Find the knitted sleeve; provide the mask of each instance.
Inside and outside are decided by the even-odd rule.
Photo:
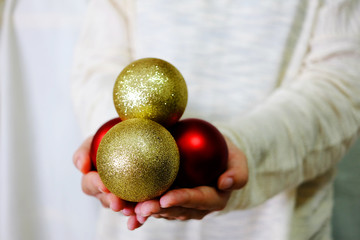
[[[330,1],[327,5],[319,5],[313,24],[313,30],[307,46],[307,51],[301,67],[294,79],[281,86],[265,101],[248,114],[240,118],[234,119],[225,127],[221,127],[222,132],[226,135],[244,151],[248,159],[249,169],[249,182],[242,190],[234,191],[225,210],[248,208],[260,204],[283,190],[291,189],[326,172],[334,167],[359,134],[360,118],[360,1]]]
[[[89,3],[87,14],[84,20],[84,25],[80,34],[74,55],[72,74],[72,95],[75,111],[84,135],[93,134],[103,123],[112,118],[117,116],[112,99],[113,86],[117,77],[120,72],[128,63],[132,61],[132,52],[129,29],[130,23],[131,1],[111,0],[94,0]]]

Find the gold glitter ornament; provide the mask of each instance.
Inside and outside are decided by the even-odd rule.
[[[139,202],[151,199],[161,195],[171,186],[175,179],[179,170],[180,158],[177,145],[171,134],[161,125],[153,121],[146,119],[130,119],[119,123],[109,130],[103,138],[99,146],[97,154],[97,168],[101,179],[110,192],[122,199],[133,202]]]
[[[182,115],[186,107],[188,98],[186,82],[180,72],[171,64],[163,60],[155,58],[144,58],[133,62],[124,68],[116,80],[113,91],[113,98],[115,107],[119,117],[123,120],[134,118],[143,118],[155,121],[167,127],[177,122]]]

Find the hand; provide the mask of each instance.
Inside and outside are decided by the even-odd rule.
[[[136,215],[146,218],[152,216],[158,218],[163,218],[171,220],[201,219],[211,212],[222,210],[226,206],[232,190],[239,189],[247,183],[248,177],[248,173],[247,160],[243,152],[236,147],[230,140],[226,139],[229,150],[228,169],[218,178],[218,189],[206,186],[202,186],[190,189],[177,189],[169,191],[158,200],[151,200],[136,204],[135,211]]]
[[[95,171],[91,171],[92,165],[90,158],[90,150],[91,142],[93,137],[88,137],[83,143],[77,150],[74,154],[73,161],[76,167],[84,174],[82,178],[82,189],[85,194],[95,197],[100,200],[100,201],[104,207],[109,208],[116,212],[122,211],[123,214],[130,217],[128,221],[128,228],[131,230],[135,229],[139,227],[145,222],[147,218],[141,216],[137,216],[134,211],[135,203],[131,203],[120,199],[110,192],[105,186],[100,179],[99,174]]]

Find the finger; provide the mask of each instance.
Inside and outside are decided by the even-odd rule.
[[[84,174],[90,171],[92,166],[91,164],[90,155],[90,147],[93,136],[89,137],[88,137],[76,151],[73,156],[73,162],[77,169],[84,173]]]
[[[230,192],[224,192],[216,191],[214,188],[205,186],[189,189],[178,189],[170,191],[160,198],[160,206],[163,208],[167,208],[172,207],[179,206],[187,208],[192,208],[200,210],[210,210],[212,211],[216,210],[220,210],[224,208],[228,199],[230,195]]]
[[[183,221],[193,219],[199,220],[203,219],[206,215],[210,213],[211,212],[207,210],[187,209],[189,208],[177,207],[170,207],[172,208],[163,209],[158,213],[153,215],[154,217],[159,218],[164,218],[170,220],[179,220]]]
[[[109,201],[109,206],[113,211],[118,212],[124,209],[127,205],[127,203],[123,200],[119,198],[112,193],[107,193],[108,203]]]
[[[228,147],[229,151],[228,166],[227,170],[219,177],[218,182],[218,189],[226,191],[232,190],[239,189],[246,185],[248,178],[248,170],[247,161],[246,157],[243,152],[239,149],[229,140],[227,140]]]
[[[135,208],[135,213],[140,216],[147,217],[153,214],[158,213],[161,209],[160,203],[159,200],[150,200],[140,203],[138,203]]]
[[[127,226],[129,230],[134,230],[142,226],[142,225],[138,220],[136,216],[137,215],[132,215],[134,216],[130,216],[127,223]]]
[[[111,193],[107,193],[97,192],[99,193],[92,195],[95,197],[100,201],[103,207],[108,208],[116,212],[118,212],[124,209],[125,204],[126,205],[125,201],[122,200]]]
[[[101,202],[101,203],[103,207],[108,208],[116,212],[122,211],[125,205],[126,205],[125,201],[122,200],[111,193],[99,193],[94,196]]]
[[[101,202],[102,206],[106,208],[110,208],[110,199],[109,199],[107,194],[105,193],[100,193],[95,196],[100,202]]]
[[[99,194],[100,193],[109,193],[109,191],[105,186],[101,180],[98,173],[94,171],[88,173],[83,175],[82,180],[82,189],[84,193],[88,195],[95,196]]]
[[[149,217],[147,217],[136,215],[136,217],[139,223],[144,224],[148,218]]]
[[[122,212],[125,216],[129,216],[136,215],[135,210],[136,203],[129,202],[125,201],[125,205],[123,209],[122,208]]]

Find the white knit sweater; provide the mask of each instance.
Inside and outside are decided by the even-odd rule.
[[[90,5],[83,31],[76,51],[73,75],[73,92],[75,107],[85,134],[91,134],[104,122],[116,114],[112,101],[112,87],[117,76],[124,66],[133,60],[144,57],[163,58],[177,67],[184,76],[189,88],[189,102],[183,118],[198,117],[212,122],[241,149],[247,154],[249,168],[249,182],[243,189],[233,192],[227,206],[222,212],[210,215],[200,221],[173,221],[150,219],[138,230],[131,232],[126,229],[126,217],[103,209],[99,223],[99,239],[275,239],[330,239],[330,218],[332,206],[332,184],[335,165],[358,135],[360,123],[360,1],[326,1],[314,0],[268,1],[248,0],[240,1],[186,0],[178,1],[156,0],[93,0]]]

